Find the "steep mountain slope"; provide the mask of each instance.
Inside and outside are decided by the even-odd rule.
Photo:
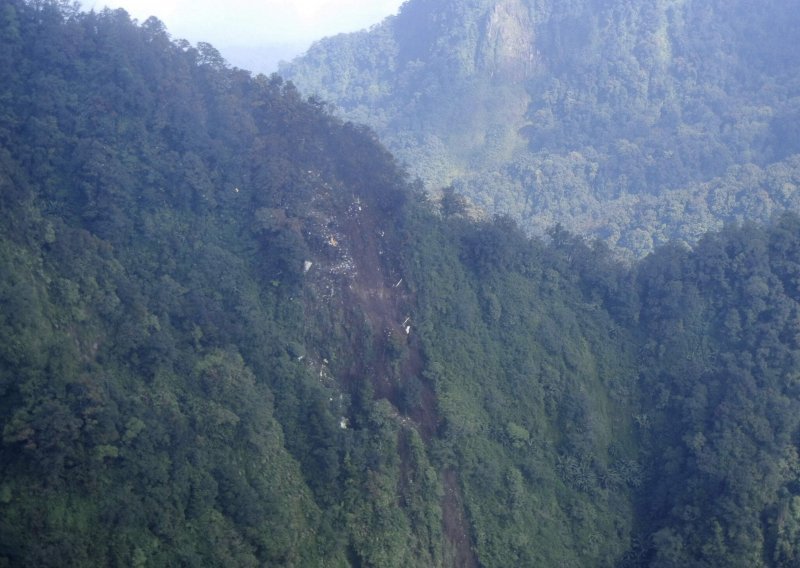
[[[798,219],[790,216],[768,230],[746,227],[703,238],[694,252],[665,249],[642,265],[638,273],[641,303],[640,322],[650,338],[641,350],[641,380],[645,401],[641,427],[657,438],[648,471],[646,521],[651,532],[651,565],[790,566],[798,562],[796,543],[796,510],[798,402],[798,293],[796,273]],[[761,516],[746,511],[762,510]]]
[[[619,556],[625,551],[630,497],[623,493],[611,513],[575,488],[562,486],[550,461],[560,449],[543,449],[545,484],[525,479],[512,458],[526,442],[526,404],[541,405],[527,394],[515,420],[495,408],[497,427],[490,429],[482,395],[485,377],[437,338],[453,298],[436,296],[455,285],[464,289],[455,340],[494,378],[491,389],[509,399],[523,377],[500,381],[509,371],[501,343],[480,344],[486,336],[472,274],[461,261],[459,240],[478,228],[446,229],[416,200],[389,156],[364,129],[337,121],[279,81],[228,69],[212,46],[174,44],[156,19],[136,27],[122,11],[82,14],[55,3],[3,2],[2,17],[3,68],[1,337],[0,559],[10,565],[186,564],[191,565],[467,565],[530,554],[523,536],[529,513],[507,520],[495,495],[510,474],[519,507],[543,489],[553,521],[537,538],[540,558]],[[593,512],[588,522],[613,538],[601,548],[584,549],[582,533],[560,535],[556,545],[544,545],[567,519],[571,502]],[[497,454],[488,481],[461,465],[485,447]],[[540,273],[531,256],[517,295],[536,289]],[[599,382],[591,349],[581,356],[580,381]],[[549,345],[553,380],[565,380],[559,346]],[[552,394],[547,424],[557,419],[562,390]],[[446,261],[438,283],[425,266]],[[603,456],[611,432],[589,446]],[[516,358],[533,369],[540,364],[523,351]],[[619,517],[620,532],[611,531],[609,513]],[[529,243],[518,235],[509,235],[523,250]],[[536,319],[549,321],[549,307]]]
[[[767,219],[774,209],[797,209],[797,145],[800,18],[791,2],[772,0],[754,6],[749,2],[586,0],[570,3],[517,0],[464,0],[441,2],[411,0],[394,16],[370,31],[324,39],[280,72],[301,88],[337,105],[344,116],[373,126],[387,146],[435,191],[450,183],[489,213],[509,213],[538,233],[558,222],[639,256],[672,237],[694,243],[704,232],[732,219]],[[747,176],[742,189],[719,189],[719,181]]]
[[[800,219],[780,218],[767,228],[739,227],[703,239],[694,252],[671,246],[630,269],[616,265],[605,247],[587,244],[557,227],[547,243],[527,238],[509,219],[471,222],[460,197],[449,191],[438,205],[410,184],[370,131],[334,118],[281,80],[230,69],[212,46],[174,43],[156,19],[137,25],[122,11],[82,14],[59,2],[0,2],[0,344],[0,565],[377,566],[793,566],[798,560],[799,313]]]

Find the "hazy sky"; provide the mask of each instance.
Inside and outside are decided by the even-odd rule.
[[[395,13],[404,0],[122,0],[82,0],[83,8],[121,7],[141,22],[153,14],[164,22],[173,38],[184,38],[192,42],[205,41],[214,44],[230,62],[238,66],[257,71],[268,72],[274,70],[279,59],[288,59],[304,51],[314,40],[334,34],[362,29],[379,22],[387,16]]]

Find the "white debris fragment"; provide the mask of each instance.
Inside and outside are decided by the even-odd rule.
[[[310,270],[313,264],[311,261],[306,260],[303,264],[303,272],[306,273]]]
[[[410,326],[406,326],[405,329],[406,334],[409,335],[411,330],[411,326],[409,325]]]
[[[401,284],[403,282],[403,278],[399,278],[401,279],[392,287],[394,288],[398,288]]]
[[[341,417],[339,424],[341,429],[347,429],[349,426],[349,420],[345,417]]]

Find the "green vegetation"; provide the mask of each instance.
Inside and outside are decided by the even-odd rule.
[[[766,222],[775,211],[798,210],[798,128],[800,15],[786,0],[735,1],[547,0],[409,0],[397,14],[371,30],[322,40],[281,71],[302,90],[336,104],[342,116],[372,126],[386,146],[434,191],[451,184],[490,216],[497,213],[513,215],[527,231],[541,235],[558,222],[578,234],[600,238],[629,258],[638,258],[671,240],[693,243],[710,230],[720,230],[725,222],[757,219]]]
[[[290,83],[230,68],[212,46],[173,42],[157,19],[138,24],[120,10],[84,14],[59,1],[0,1],[0,352],[0,566],[793,566],[800,557],[800,389],[800,218],[786,214],[765,225],[732,226],[703,238],[694,249],[670,245],[632,266],[618,265],[606,244],[585,242],[557,225],[544,240],[528,238],[508,217],[473,222],[463,199],[451,190],[434,203],[409,181],[369,130],[334,118],[317,99],[304,100]]]

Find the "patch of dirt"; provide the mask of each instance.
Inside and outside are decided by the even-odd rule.
[[[316,278],[324,298],[341,302],[345,319],[351,331],[352,352],[361,355],[353,360],[342,378],[352,391],[364,380],[371,380],[376,399],[385,399],[409,418],[426,441],[431,439],[439,425],[435,395],[432,388],[422,376],[423,365],[420,345],[414,334],[413,304],[398,256],[402,248],[401,239],[395,226],[395,220],[375,202],[354,196],[339,211],[335,218],[325,218],[320,215],[313,230],[318,256],[312,277]],[[418,392],[412,405],[401,399],[408,380],[413,380]],[[368,339],[358,332],[366,328]]]
[[[316,222],[316,240],[320,245],[313,276],[326,301],[340,301],[350,333],[350,352],[362,355],[351,362],[339,379],[353,392],[365,380],[371,381],[376,399],[387,399],[398,411],[398,419],[405,425],[415,427],[426,443],[434,437],[440,425],[435,391],[421,373],[424,367],[421,346],[414,332],[413,299],[400,268],[402,264],[397,256],[402,250],[401,238],[390,216],[377,205],[354,196],[335,219],[320,217]],[[442,500],[443,529],[446,545],[446,561],[457,568],[478,568],[479,564],[472,546],[470,531],[457,474],[453,469],[447,469],[442,474],[444,493]],[[402,480],[408,477],[408,449],[402,438],[400,444]],[[401,400],[406,381],[414,379],[416,391],[413,403]],[[368,338],[359,332],[366,328]],[[405,410],[405,416],[401,415],[399,408]]]
[[[408,376],[419,377],[420,391],[415,405],[408,410],[409,417],[417,424],[419,433],[425,442],[430,441],[438,429],[440,422],[438,413],[436,396],[431,385],[422,378],[423,363],[421,353],[421,348],[416,337],[410,337],[410,353],[404,362],[403,375]]]
[[[451,561],[452,566],[460,568],[478,568],[479,564],[472,547],[470,535],[457,475],[453,469],[448,469],[443,472],[443,482],[444,494],[442,502],[443,524],[443,530],[449,554],[444,560]]]

